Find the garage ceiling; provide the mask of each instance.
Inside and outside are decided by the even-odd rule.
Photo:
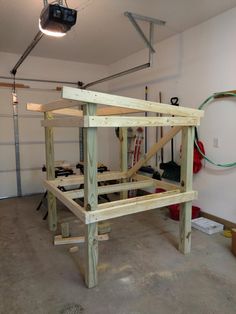
[[[69,7],[78,9],[78,16],[77,25],[63,38],[57,39],[44,36],[37,46],[31,54],[36,56],[83,62],[101,64],[107,65],[112,63],[144,48],[144,43],[123,13],[127,11],[160,19],[167,22],[166,26],[159,26],[155,27],[155,42],[162,40],[189,28],[236,6],[236,0],[133,0],[67,0]],[[43,6],[43,0],[23,0],[19,1],[15,0],[11,1],[0,0],[1,9],[0,14],[0,51],[22,54],[38,31],[38,18]],[[143,22],[139,22],[145,31],[147,25]]]

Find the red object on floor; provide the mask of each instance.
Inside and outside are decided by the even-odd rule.
[[[179,220],[180,208],[180,204],[176,204],[168,206],[170,215],[170,218],[174,220]],[[200,208],[195,206],[192,206],[192,219],[198,218],[200,214]]]

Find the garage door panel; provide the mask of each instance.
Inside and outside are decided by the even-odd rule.
[[[12,93],[10,89],[2,88],[0,90],[0,114],[11,115],[12,115],[13,110],[12,105]]]
[[[79,128],[54,128],[54,140],[57,141],[75,141],[79,142]]]
[[[44,144],[29,145],[25,145],[21,144],[20,149],[21,168],[24,169],[33,168],[37,168],[35,167],[41,168],[45,162],[45,149]]]
[[[15,163],[15,149],[14,145],[0,145],[0,151],[1,149],[0,158],[0,170],[3,171],[9,170],[13,170],[16,168]]]
[[[20,141],[23,142],[27,141],[28,142],[43,141],[45,140],[44,129],[45,128],[41,127],[41,119],[35,118],[19,118],[19,131]]]
[[[79,162],[79,146],[76,144],[68,144],[62,143],[64,144],[55,144],[55,160],[65,160],[74,164],[75,164]]]
[[[45,189],[44,190],[43,184],[43,180],[45,177],[45,173],[44,173],[40,170],[32,170],[28,171],[21,171],[22,191],[23,195],[41,193],[43,193]]]
[[[13,120],[12,118],[0,117],[0,143],[5,143],[14,142],[14,129]]]
[[[0,171],[0,198],[10,197],[15,196],[17,195],[16,176],[15,172],[11,172],[1,173]]]

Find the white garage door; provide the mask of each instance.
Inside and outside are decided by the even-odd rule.
[[[45,174],[40,170],[45,162],[44,133],[44,128],[40,126],[40,122],[43,118],[43,114],[39,113],[30,112],[26,110],[26,102],[42,103],[46,103],[60,98],[60,93],[54,90],[18,89],[17,91],[19,104],[18,105],[19,142],[20,144],[20,169],[22,190],[22,194],[25,195],[42,192],[43,191],[42,180]],[[0,198],[8,197],[17,195],[16,171],[15,158],[14,128],[13,121],[12,104],[11,89],[5,88],[0,88],[0,147],[1,151],[0,158]],[[75,165],[79,160],[79,128],[57,128],[54,133],[55,147],[55,160],[66,160]]]

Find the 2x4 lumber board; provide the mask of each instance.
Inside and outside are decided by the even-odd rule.
[[[53,129],[50,127],[46,127],[45,130],[45,145],[46,163],[46,167],[47,171],[46,174],[47,180],[53,180],[55,179],[54,158],[54,146]],[[49,190],[47,194],[48,216],[48,220],[49,230],[52,231],[56,231],[57,227],[57,214],[56,199],[54,195],[53,195]],[[45,121],[51,121],[52,118],[53,120],[52,114],[48,113],[44,113],[44,117]]]
[[[73,244],[77,244],[84,243],[85,241],[85,237],[83,236],[73,237],[63,238],[62,235],[58,235],[54,237],[54,245],[60,245]],[[109,240],[109,235],[107,234],[101,234],[103,235],[98,235],[98,241],[105,241]]]
[[[77,217],[83,222],[85,222],[85,210],[81,206],[71,199],[70,199],[64,195],[64,192],[63,192],[56,187],[50,183],[50,181],[45,180],[43,183],[46,189],[49,191],[56,197]]]
[[[120,150],[120,170],[126,172],[127,172],[128,168],[128,141],[127,132],[127,128],[121,128],[120,126],[119,131]],[[122,190],[120,194],[121,199],[126,199],[128,196],[128,190]],[[122,182],[126,182],[126,179],[123,179]]]
[[[171,190],[175,190],[179,189],[180,192],[181,188],[179,185],[172,184],[164,181],[153,179],[149,177],[142,175],[136,174],[132,176],[132,179],[140,181],[145,180],[149,180],[153,182],[153,186],[164,189],[168,191]]]
[[[142,111],[134,109],[125,108],[113,107],[102,107],[97,109],[97,115],[100,116],[105,116],[116,115],[125,114],[138,113],[142,112]]]
[[[137,113],[141,112],[143,111],[132,109],[127,108],[109,107],[103,107],[97,109],[97,115],[105,116],[114,115]],[[58,109],[51,111],[51,113],[56,114],[62,115],[73,116],[82,117],[83,115],[83,111],[78,109],[64,108],[62,109]],[[38,112],[44,112],[44,106],[43,104],[29,103],[27,105],[27,110]],[[77,103],[77,101],[75,105],[79,104]]]
[[[136,201],[116,206],[116,207],[100,209],[92,212],[87,213],[86,223],[92,223],[105,220],[119,217],[142,212],[171,205],[178,203],[189,202],[196,198],[197,193],[194,191],[190,191],[188,192],[178,193],[171,195],[165,196],[161,196],[161,198],[159,194],[154,195],[157,196],[150,199],[146,196],[141,200]],[[168,192],[164,192],[169,194],[173,191]]]
[[[185,127],[182,131],[182,141],[181,164],[181,181],[182,191],[188,192],[188,191],[192,190],[193,168],[193,159],[194,137],[194,127]],[[179,250],[184,254],[190,253],[191,247],[191,227],[192,205],[192,201],[190,200],[183,203],[180,210],[179,236]]]
[[[151,187],[155,186],[155,180],[143,180],[145,181],[131,182],[116,184],[108,185],[104,186],[100,186],[97,188],[98,194],[99,195],[106,194],[123,191],[126,191],[134,189],[139,189]],[[84,197],[84,189],[80,189],[78,190],[64,192],[65,196],[71,199],[81,198]]]
[[[84,205],[87,212],[92,212],[96,210],[98,205],[97,175],[97,128],[85,128],[84,131]],[[85,226],[85,282],[88,288],[91,288],[96,286],[98,282],[97,274],[98,254],[98,224],[95,222]],[[83,112],[85,117],[91,115],[96,115],[96,106],[89,103],[83,106]]]
[[[42,120],[41,122],[41,126],[46,127],[83,127],[87,126],[85,124],[84,117],[70,117],[68,118],[59,118],[51,120]]]
[[[87,117],[79,117],[59,118],[51,120],[41,121],[41,125],[44,127],[83,127],[87,128],[94,127],[136,127],[140,126],[144,127],[165,126],[195,126],[200,124],[199,118],[185,117],[135,117],[117,116],[113,117],[103,116],[91,116]]]
[[[196,126],[200,124],[200,119],[193,117],[149,117],[119,116],[111,117],[113,116],[106,117],[108,116],[103,116],[95,117],[91,116],[88,121],[85,121],[84,126],[87,127],[136,127],[140,126],[143,127],[166,126]]]
[[[163,104],[154,102],[131,98],[92,91],[79,89],[68,87],[63,87],[62,98],[72,100],[77,100],[81,102],[105,105],[119,107],[134,109],[143,111],[159,113],[173,115],[182,116],[199,117],[203,117],[205,111],[188,108],[182,107],[178,107],[167,104]],[[48,106],[47,111],[56,109],[60,109],[61,107],[52,106]]]
[[[28,85],[20,84],[19,83],[15,84],[10,83],[0,82],[0,87],[4,87],[17,88],[17,89],[20,88],[29,88],[29,87]]]
[[[123,205],[127,204],[131,204],[135,202],[146,200],[151,200],[159,198],[165,196],[177,194],[179,193],[179,189],[177,190],[168,191],[160,193],[155,193],[142,196],[138,196],[126,199],[127,200],[120,200],[99,204],[98,207],[99,210],[104,209],[112,208]]]
[[[80,103],[79,102],[75,100],[70,100],[60,99],[55,101],[47,104],[27,103],[26,109],[30,111],[43,112],[52,111],[56,109],[61,109],[69,107],[72,107],[80,105]],[[50,109],[48,111],[48,108],[52,108]]]
[[[84,182],[84,175],[74,175],[76,176],[69,177],[65,177],[57,178],[51,182],[54,186],[66,186],[83,184]],[[127,174],[126,172],[114,171],[109,171],[111,172],[99,173],[97,175],[97,182],[107,181],[114,180],[118,180],[127,178]]]
[[[68,108],[64,108],[66,109],[60,109],[52,111],[50,112],[53,114],[63,115],[68,116],[83,117],[83,111],[78,109],[79,110]]]
[[[167,143],[183,128],[179,126],[175,126],[177,127],[173,127],[169,132],[150,148],[150,150],[130,169],[129,169],[127,173],[128,177],[130,177],[135,173],[149,160]]]

